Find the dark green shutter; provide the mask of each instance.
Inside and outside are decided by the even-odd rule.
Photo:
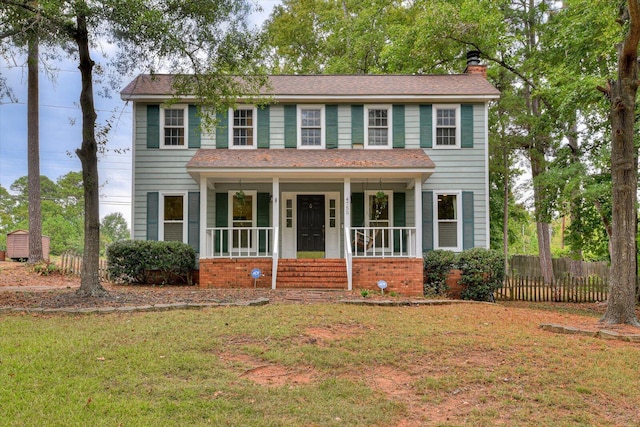
[[[147,240],[158,240],[159,202],[159,192],[147,192]]]
[[[359,144],[364,144],[364,105],[351,105],[351,117],[352,125],[351,129],[352,135],[352,145]]]
[[[270,223],[270,193],[257,193],[257,227],[269,227]],[[259,252],[266,252],[269,248],[267,247],[267,243],[269,231],[267,230],[259,230],[258,233],[258,248]]]
[[[364,193],[352,193],[351,197],[352,225],[354,227],[361,227],[365,226],[365,215],[364,208],[365,206]]]
[[[220,149],[224,149],[228,148],[229,141],[228,126],[228,121],[227,114],[220,112],[216,112],[216,148]]]
[[[338,105],[327,105],[325,108],[326,136],[326,148],[331,149],[338,148]]]
[[[429,251],[434,249],[434,222],[433,191],[427,191],[422,193],[422,217],[423,215],[422,228],[423,252]]]
[[[191,148],[201,148],[201,119],[198,113],[196,105],[188,105],[188,147]]]
[[[406,193],[393,193],[393,227],[406,227]],[[402,240],[402,247],[403,251],[408,251],[406,233],[404,230],[394,230],[394,247],[396,252],[400,250],[400,243]]]
[[[297,148],[297,109],[296,105],[284,105],[284,130],[285,148]]]
[[[419,109],[420,123],[420,148],[432,148],[433,130],[433,126],[432,105],[420,105]]]
[[[270,106],[267,105],[257,110],[257,127],[258,125],[257,134],[257,148],[270,148]]]
[[[200,247],[200,192],[188,192],[188,243],[198,254]]]
[[[463,104],[461,107],[461,148],[473,148],[474,144],[473,137],[473,105]]]
[[[470,191],[462,191],[462,200],[463,236],[463,249],[469,249],[475,247],[474,234],[474,194]]]
[[[405,148],[405,105],[393,105],[392,110],[392,114],[393,126],[392,130],[393,138],[393,148]]]
[[[159,105],[147,105],[147,148],[159,148],[160,134],[160,110]]]
[[[229,227],[228,218],[228,193],[216,193],[216,216],[215,221],[216,227]],[[228,248],[229,231],[217,231],[215,238],[215,252],[227,252]]]

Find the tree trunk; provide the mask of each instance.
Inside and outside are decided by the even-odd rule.
[[[95,130],[96,116],[93,97],[92,74],[94,63],[90,56],[86,17],[82,9],[78,12],[76,41],[78,48],[82,85],[80,100],[82,112],[82,146],[76,152],[82,163],[85,211],[84,244],[84,250],[81,281],[81,285],[77,292],[78,295],[99,297],[109,295],[100,283],[99,272],[99,189],[97,151],[97,142],[95,136]]]
[[[503,246],[504,262],[505,272],[508,276],[509,272],[508,267],[509,263],[508,254],[508,244],[509,240],[508,237],[509,223],[508,225],[509,217],[509,187],[510,189],[509,180],[509,156],[506,144],[504,144],[503,147],[504,175],[503,181],[504,191],[503,216]]]
[[[28,195],[29,203],[28,207],[29,225],[29,255],[28,262],[33,264],[43,262],[41,200],[39,157],[39,78],[38,74],[39,58],[39,44],[38,35],[34,34],[29,40],[28,45],[28,88],[27,111],[28,137]]]
[[[571,150],[571,160],[574,164],[580,162],[579,142],[577,136],[578,131],[576,122],[574,121],[570,127],[567,137],[568,144]],[[572,222],[578,217],[582,200],[579,189],[577,188],[571,193],[570,212],[570,218]],[[576,247],[572,246],[571,249],[571,254],[573,259],[582,260],[583,255],[581,246]],[[563,243],[564,241],[564,225],[563,227]],[[563,226],[564,224],[564,217],[563,219]]]
[[[632,0],[627,3],[631,23],[623,44],[618,49],[618,80],[610,82],[612,141],[611,162],[612,184],[612,242],[610,286],[607,309],[600,322],[608,324],[624,323],[640,326],[639,322],[635,314],[635,289],[637,270],[636,262],[637,258],[636,245],[637,223],[637,151],[634,146],[634,131],[637,87],[638,56],[637,51],[640,38],[640,8],[637,0]]]
[[[544,173],[544,151],[537,148],[537,143],[533,147],[530,151],[530,157],[532,174],[536,225],[541,273],[542,277],[547,284],[552,283],[553,277],[553,268],[551,256],[550,237],[550,224],[548,218],[547,208],[545,206],[545,193],[539,182],[539,177]]]

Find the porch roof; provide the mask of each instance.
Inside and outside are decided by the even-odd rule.
[[[335,176],[342,176],[413,177],[422,176],[424,180],[435,171],[435,164],[422,149],[325,149],[319,150],[305,149],[265,149],[243,150],[221,149],[200,149],[187,164],[187,171],[195,178],[201,174],[208,176],[228,176],[239,173],[243,176],[278,176],[311,174],[317,178]]]

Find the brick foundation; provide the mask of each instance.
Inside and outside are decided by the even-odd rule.
[[[224,288],[228,289],[241,288],[254,288],[254,280],[251,276],[251,271],[255,268],[261,268],[263,276],[257,280],[256,287],[261,288],[271,288],[272,274],[272,258],[244,258],[234,259],[221,258],[217,259],[200,259],[199,286],[205,288]]]
[[[420,258],[353,258],[353,290],[361,289],[378,290],[377,283],[381,279],[387,281],[388,287],[385,292],[395,292],[407,296],[416,296],[423,295],[423,260]]]

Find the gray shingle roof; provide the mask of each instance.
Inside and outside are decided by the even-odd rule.
[[[499,91],[494,87],[482,76],[475,74],[455,74],[453,75],[276,75],[270,76],[271,88],[263,90],[262,95],[275,95],[276,98],[281,97],[309,96],[326,97],[339,96],[343,97],[354,96],[478,96],[499,97]],[[141,75],[136,78],[122,90],[121,95],[123,99],[171,95],[172,89],[173,75]]]

